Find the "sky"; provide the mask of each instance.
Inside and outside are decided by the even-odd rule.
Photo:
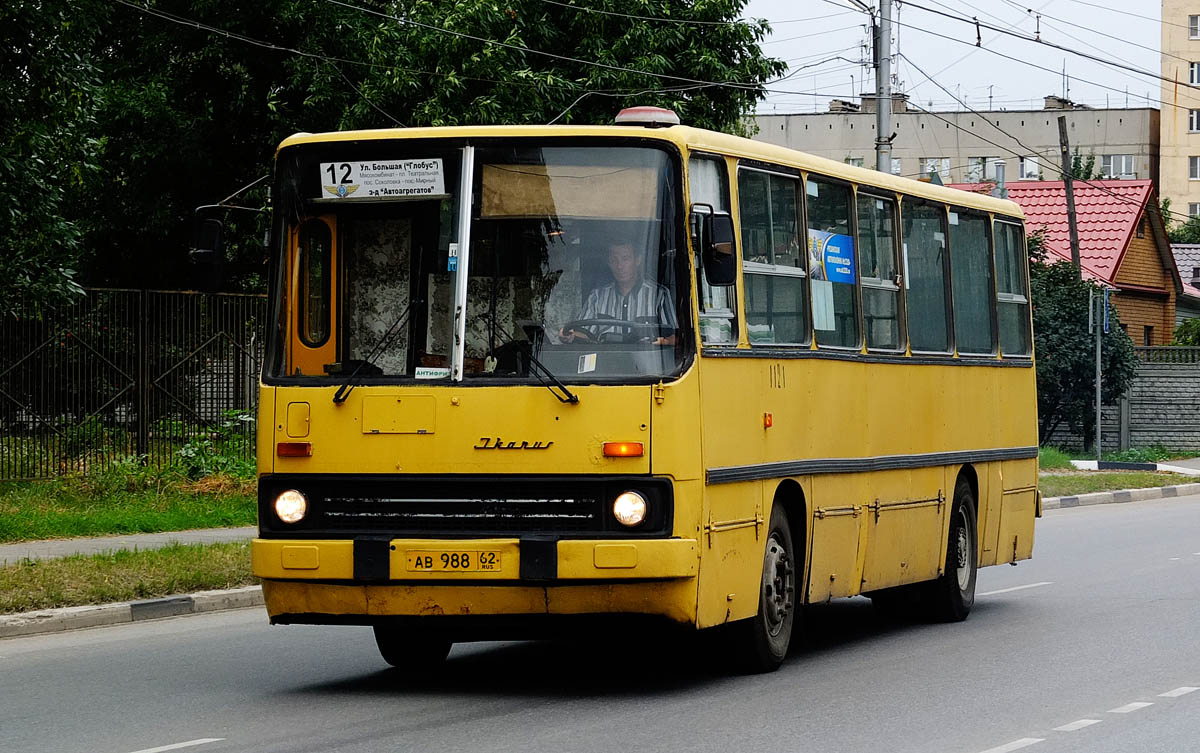
[[[956,96],[973,109],[1041,109],[1043,96],[1064,93],[1064,63],[1069,83],[1070,100],[1096,107],[1159,107],[1159,79],[1115,68],[1065,51],[981,27],[979,48],[974,24],[943,17],[923,8],[972,19],[1030,37],[1039,32],[1042,40],[1158,75],[1161,70],[1161,3],[1123,0],[913,0],[918,6],[902,2],[893,11],[894,84],[923,109],[962,110]],[[874,88],[874,69],[857,63],[871,60],[866,14],[852,9],[848,0],[749,0],[742,17],[769,19],[773,31],[764,41],[764,52],[790,63],[786,80],[768,87],[774,91],[757,107],[760,113],[825,112],[831,99],[848,99]],[[879,0],[863,0],[867,5],[878,7]]]

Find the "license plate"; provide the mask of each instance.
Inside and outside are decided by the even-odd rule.
[[[412,572],[478,572],[499,571],[501,567],[501,553],[496,551],[443,551],[428,550],[424,551],[407,551],[407,571]]]

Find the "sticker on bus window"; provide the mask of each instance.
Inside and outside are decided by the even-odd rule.
[[[959,217],[957,212],[949,212],[949,224],[954,226],[959,224]]]
[[[415,379],[440,379],[450,377],[450,369],[446,368],[428,367],[417,367],[414,373]]]
[[[597,354],[593,353],[581,355],[578,360],[578,368],[577,373],[581,374],[595,371],[597,360]]]
[[[855,259],[854,240],[852,236],[818,230],[808,229],[808,235],[811,276],[817,280],[826,280],[841,284],[855,284]]]
[[[832,331],[836,329],[833,299],[833,283],[826,280],[812,280],[811,285],[811,292],[813,312],[813,328],[820,331]]]
[[[431,199],[447,197],[444,185],[443,162],[442,158],[319,163],[319,183],[321,188],[318,199],[331,200]]]

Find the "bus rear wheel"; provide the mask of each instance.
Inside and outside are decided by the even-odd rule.
[[[787,515],[782,506],[776,504],[772,511],[764,553],[758,611],[754,617],[732,625],[731,639],[738,668],[748,673],[760,673],[774,671],[783,663],[789,647],[796,618],[797,602],[797,580],[800,574]]]
[[[965,620],[973,605],[976,587],[978,555],[975,497],[967,480],[960,478],[956,484],[948,534],[946,562],[943,573],[939,578],[926,584],[923,602],[926,607],[926,614],[930,619],[945,622],[955,622]]]
[[[374,634],[377,646],[384,661],[395,668],[412,673],[425,673],[440,667],[444,662],[452,646],[452,642],[435,636],[429,633],[386,626],[374,626]]]

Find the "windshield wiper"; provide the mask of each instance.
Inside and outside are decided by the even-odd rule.
[[[561,381],[533,355],[534,343],[530,341],[527,355],[531,366],[536,366],[536,369],[530,369],[531,373],[562,403],[575,404],[579,403],[579,398],[569,390],[565,384]],[[539,370],[547,376],[548,382],[538,374]],[[555,387],[561,391],[561,395],[555,391]]]
[[[333,401],[336,405],[344,402],[354,387],[353,380],[365,366],[374,366],[374,361],[391,343],[398,333],[405,329],[402,325],[406,322],[414,301],[410,301],[400,315],[364,359],[360,361],[334,394]]]

